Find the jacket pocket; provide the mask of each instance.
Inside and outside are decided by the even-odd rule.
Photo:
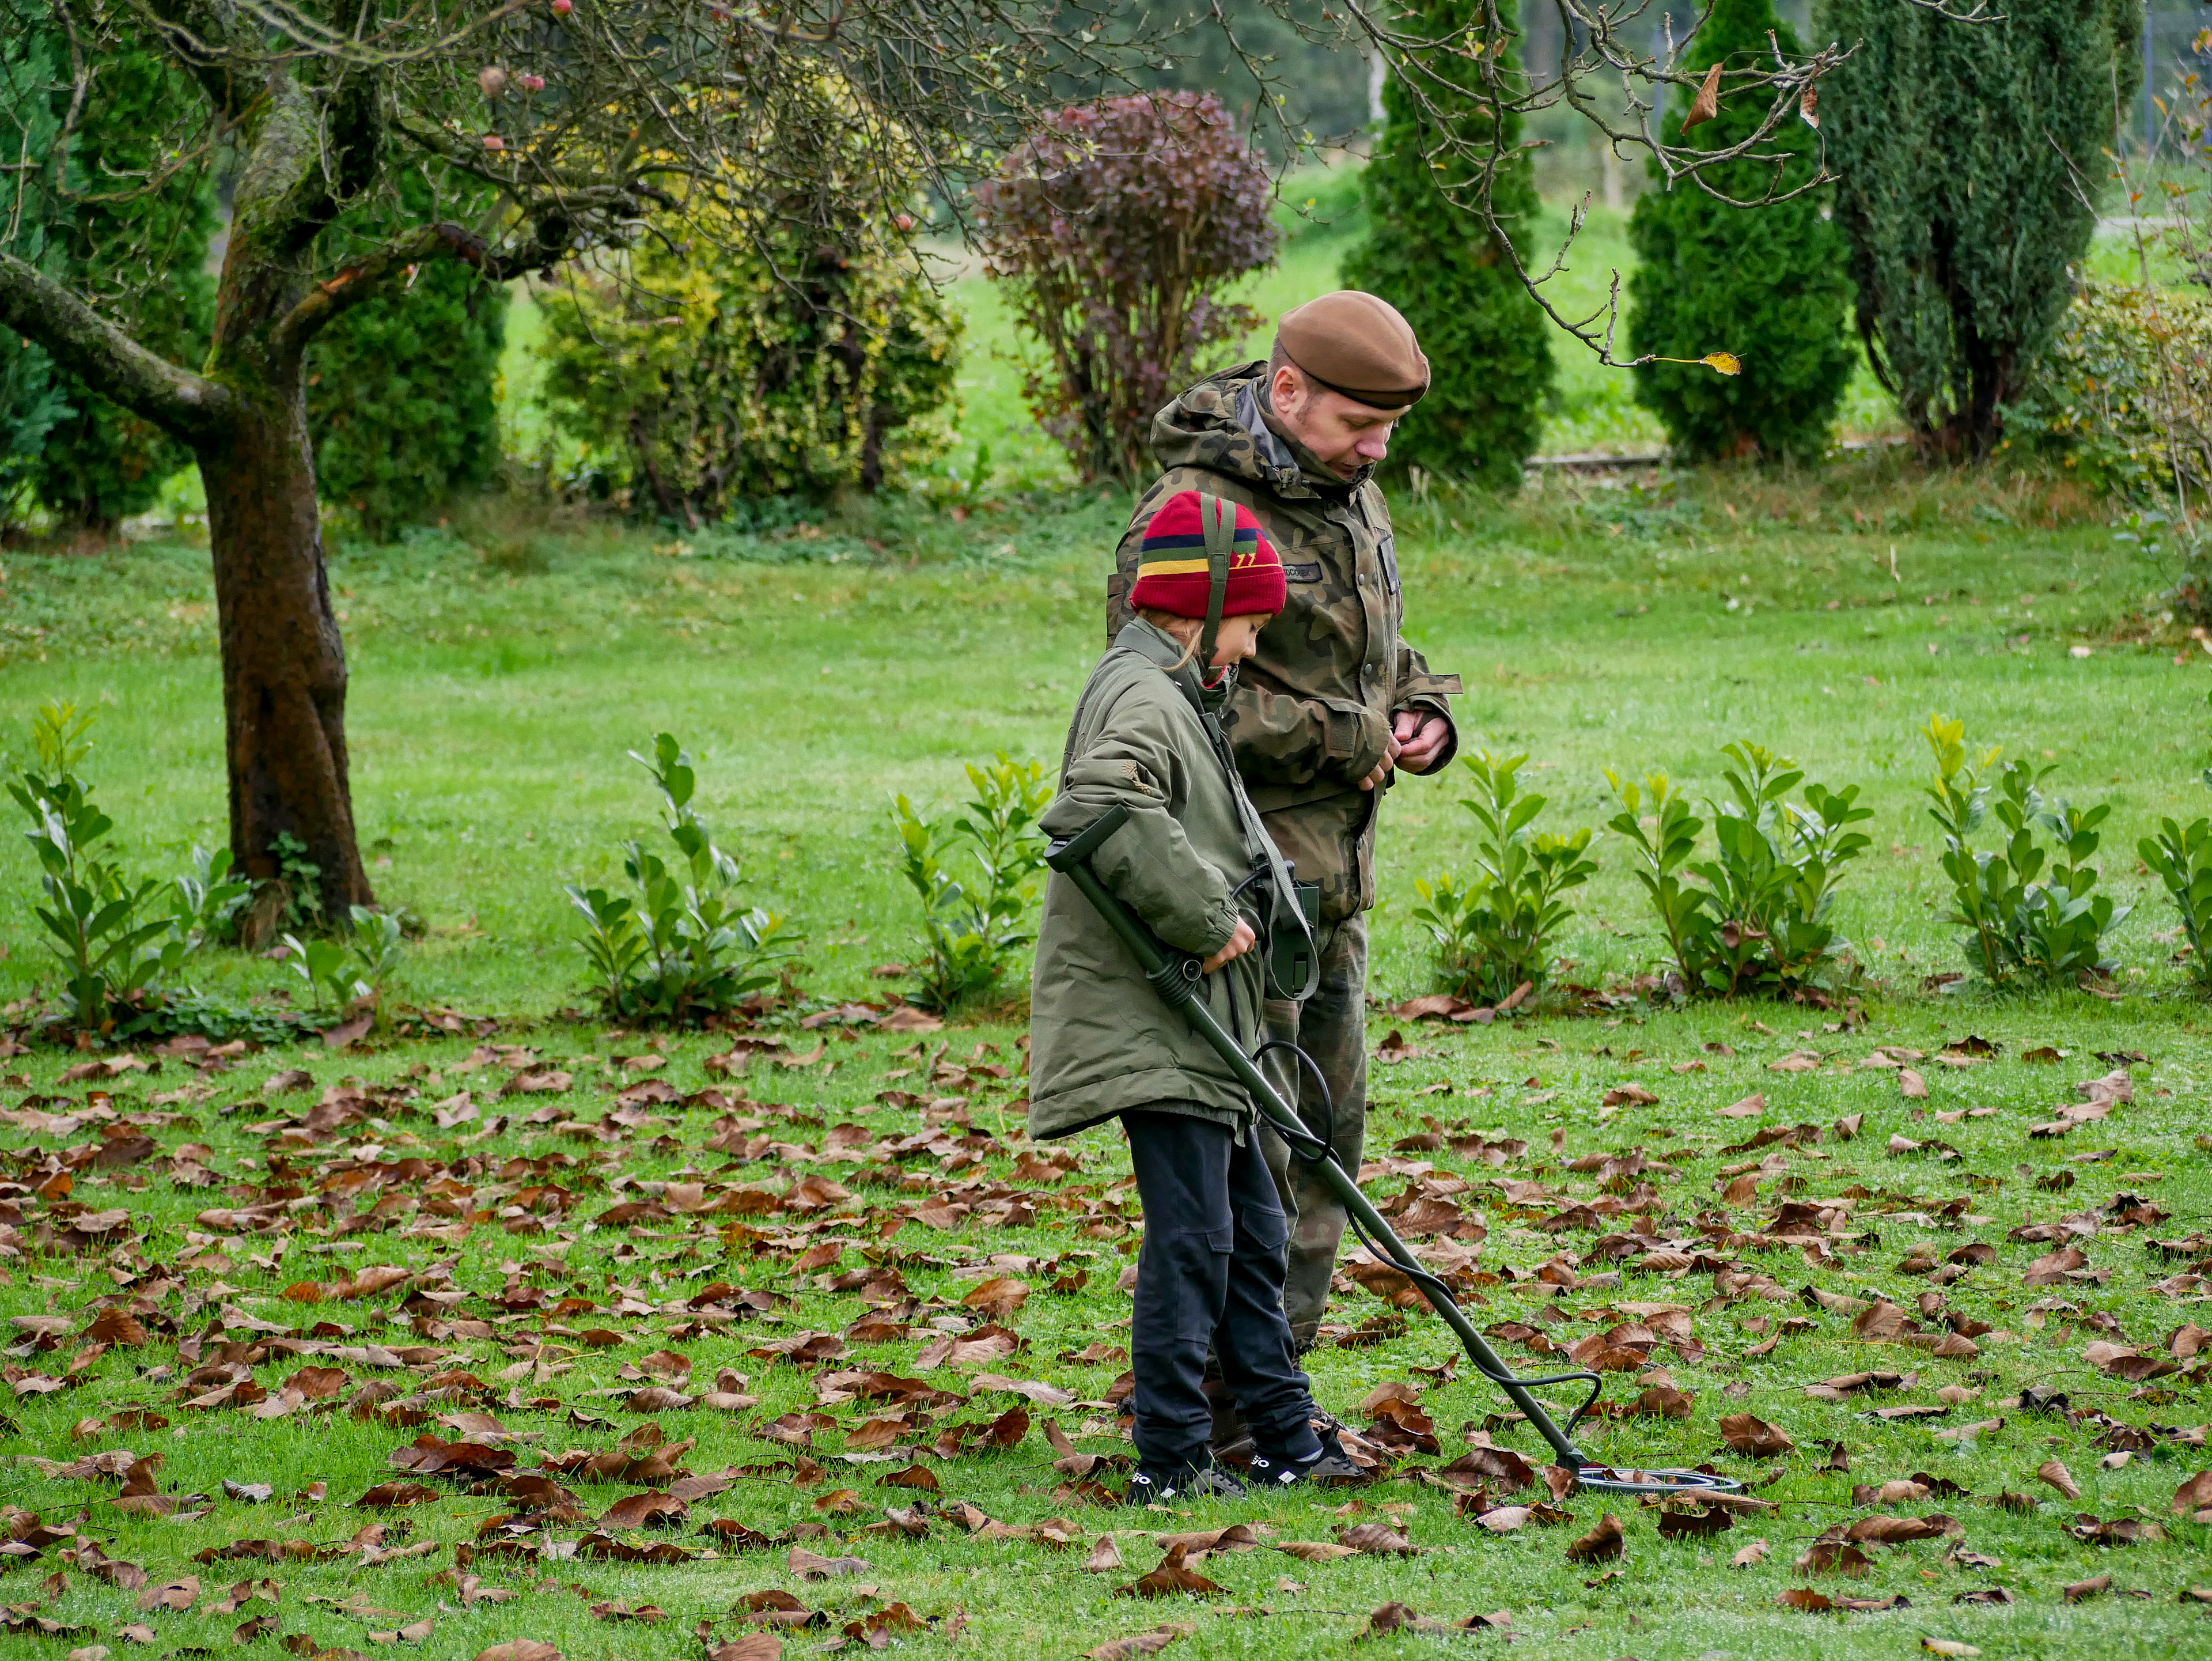
[[[1338,764],[1352,781],[1370,772],[1387,752],[1387,727],[1382,716],[1362,703],[1349,699],[1323,698],[1326,712],[1326,751],[1330,761]]]

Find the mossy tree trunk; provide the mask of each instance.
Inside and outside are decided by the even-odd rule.
[[[348,674],[343,642],[331,600],[299,374],[294,365],[290,386],[240,413],[222,442],[203,448],[198,463],[206,493],[221,641],[232,852],[250,874],[264,880],[281,874],[271,846],[286,833],[305,847],[303,859],[318,867],[325,916],[343,916],[344,906],[374,903],[357,848],[351,805],[344,717]]]

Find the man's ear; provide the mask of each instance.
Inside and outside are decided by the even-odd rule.
[[[1285,363],[1274,370],[1270,385],[1270,402],[1277,416],[1287,418],[1294,415],[1307,395],[1308,388],[1295,366]]]

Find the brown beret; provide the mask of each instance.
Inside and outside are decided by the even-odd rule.
[[[1322,295],[1282,315],[1276,343],[1290,362],[1318,384],[1370,406],[1396,411],[1410,405],[1424,396],[1430,385],[1430,367],[1407,319],[1386,301],[1364,291],[1346,289]]]

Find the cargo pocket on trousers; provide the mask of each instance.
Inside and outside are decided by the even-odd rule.
[[[1279,1208],[1249,1206],[1238,1208],[1238,1224],[1244,1235],[1261,1251],[1272,1254],[1285,1250],[1291,1229],[1286,1214]]]

